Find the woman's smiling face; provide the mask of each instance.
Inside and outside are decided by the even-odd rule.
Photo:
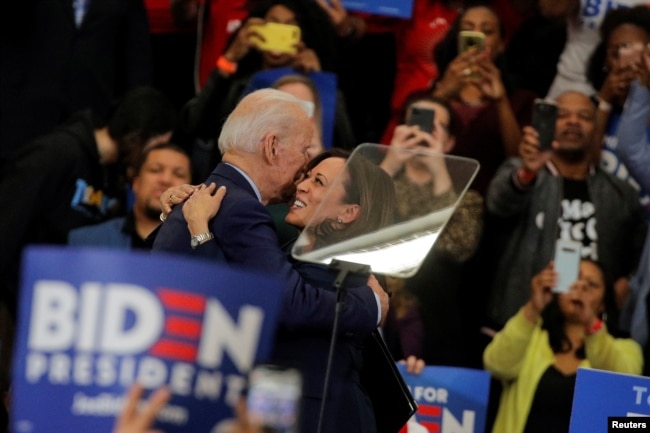
[[[290,207],[289,212],[285,219],[287,223],[299,228],[303,229],[311,219],[331,186],[344,169],[347,160],[339,157],[329,157],[319,163],[298,183],[295,198]],[[321,217],[326,218],[336,219],[345,206],[343,202],[345,195],[343,182],[336,182],[336,187],[328,196],[328,206],[321,211]]]

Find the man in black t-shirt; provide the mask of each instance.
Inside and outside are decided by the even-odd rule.
[[[635,191],[624,182],[601,170],[590,161],[589,156],[595,139],[596,107],[588,96],[577,92],[565,92],[557,98],[558,112],[552,149],[547,151],[540,150],[538,132],[533,127],[525,127],[519,150],[520,156],[504,163],[491,183],[486,200],[488,210],[494,217],[510,221],[512,228],[497,266],[488,305],[488,318],[497,326],[502,326],[529,298],[531,276],[538,273],[553,259],[556,239],[569,239],[582,243],[583,257],[599,261],[603,265],[607,277],[615,282],[619,308],[624,300],[628,277],[637,265],[646,232],[646,222]]]

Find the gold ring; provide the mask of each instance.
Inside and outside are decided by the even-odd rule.
[[[472,72],[470,68],[468,67],[464,69],[463,72],[464,75],[467,76],[471,75]]]
[[[175,196],[172,194],[170,194],[169,199],[170,203],[171,202],[173,201]]]

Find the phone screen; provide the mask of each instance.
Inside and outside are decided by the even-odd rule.
[[[262,36],[264,40],[259,39],[255,34],[251,35],[251,40],[257,48],[263,51],[271,51],[283,53],[295,54],[297,50],[297,45],[300,41],[301,37],[301,28],[295,25],[283,24],[271,22],[263,24],[250,26],[250,30]]]
[[[464,30],[459,32],[458,41],[459,46],[458,49],[460,54],[472,48],[476,48],[478,52],[484,48],[485,34],[481,32]]]
[[[421,131],[424,131],[429,133],[433,133],[433,124],[435,116],[434,110],[426,108],[418,107],[412,107],[410,111],[410,115],[408,121],[408,125],[417,125]]]
[[[557,113],[558,109],[557,104],[553,101],[541,99],[535,99],[533,106],[532,125],[539,135],[540,150],[551,150],[555,134],[555,126],[557,118]]]
[[[271,365],[261,365],[253,369],[249,376],[249,385],[247,401],[247,411],[249,422],[253,425],[263,428],[264,433],[298,433],[298,419],[300,400],[302,392],[302,378],[298,370]]]
[[[558,275],[556,286],[553,288],[553,292],[564,293],[569,291],[572,284],[578,280],[581,255],[581,243],[570,240],[562,240],[560,239],[556,241],[556,246],[554,262],[554,268]]]

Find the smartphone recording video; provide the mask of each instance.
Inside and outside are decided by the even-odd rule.
[[[412,107],[410,111],[410,117],[409,115],[408,125],[417,125],[421,131],[432,133],[435,114],[434,110],[426,108],[418,107]]]
[[[299,370],[273,365],[261,365],[254,368],[249,375],[249,383],[247,401],[247,414],[249,422],[254,426],[260,428],[266,433],[298,433],[298,423],[300,400],[302,393],[302,378]]]
[[[570,240],[564,240],[558,239],[556,245],[554,263],[554,268],[557,273],[557,283],[552,292],[561,293],[565,293],[569,291],[572,284],[578,280],[579,274],[579,269],[581,257],[581,249],[582,245],[578,242]]]
[[[481,32],[465,30],[459,32],[458,41],[459,46],[458,47],[459,54],[468,51],[469,49],[476,48],[477,51],[482,51],[484,47],[485,39],[485,34]]]
[[[251,35],[250,40],[257,48],[263,51],[269,51],[281,53],[294,54],[297,52],[297,45],[301,39],[301,32],[300,27],[293,25],[269,22],[259,25],[251,25],[250,29],[263,37],[263,40],[255,35]]]
[[[433,132],[435,115],[435,110],[421,107],[414,106],[416,107],[411,107],[410,115],[408,119],[408,126],[417,125],[420,130],[431,134]],[[423,147],[428,147],[428,143],[422,141],[417,144]]]
[[[535,99],[533,106],[532,125],[539,135],[540,150],[544,151],[551,150],[555,134],[555,126],[557,118],[558,106],[554,101],[542,99]]]

